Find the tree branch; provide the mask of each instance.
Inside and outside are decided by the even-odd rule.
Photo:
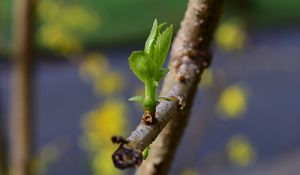
[[[33,96],[33,69],[34,63],[33,54],[34,50],[33,37],[34,8],[34,0],[14,0],[14,14],[15,12],[14,20],[15,24],[14,25],[14,57],[12,69],[12,83],[11,116],[10,120],[11,126],[10,130],[11,138],[11,161],[10,170],[13,175],[28,175],[32,174],[31,166],[33,137],[33,109],[32,111],[33,103],[32,104]]]
[[[167,173],[170,165],[177,145],[187,122],[190,111],[198,84],[203,70],[208,67],[211,61],[210,45],[215,28],[222,10],[223,0],[190,0],[188,6],[184,19],[181,24],[181,28],[178,33],[173,43],[171,55],[171,60],[169,65],[170,71],[165,80],[162,92],[162,96],[173,97],[172,101],[164,101],[157,105],[155,116],[155,122],[150,125],[141,122],[138,126],[125,141],[121,143],[119,147],[112,156],[115,166],[121,169],[137,166],[141,164],[142,160],[141,152],[156,139],[155,144],[152,145],[150,156],[146,162],[139,170],[136,174],[158,174],[162,175]],[[167,128],[163,131],[162,135],[155,139],[167,124]],[[172,118],[172,122],[168,123]]]
[[[6,175],[8,172],[8,159],[7,154],[8,148],[5,129],[5,124],[4,120],[3,111],[1,100],[1,93],[0,96],[0,175]]]

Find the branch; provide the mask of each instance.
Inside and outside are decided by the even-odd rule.
[[[7,143],[5,128],[6,130],[5,126],[3,112],[1,100],[1,97],[0,99],[0,175],[4,175],[8,173],[8,158],[7,154],[8,150]]]
[[[185,16],[181,24],[181,28],[178,33],[173,45],[171,56],[171,62],[176,63],[188,62],[192,62],[192,65],[187,65],[187,69],[191,70],[194,65],[196,70],[200,70],[201,74],[204,69],[210,64],[212,58],[210,52],[210,44],[219,18],[222,11],[223,4],[223,0],[190,0],[188,6]],[[187,77],[195,76],[192,87],[186,92],[187,94],[186,108],[183,110],[178,112],[162,132],[151,146],[151,151],[149,157],[136,172],[137,175],[143,174],[144,175],[164,175],[168,173],[177,147],[188,121],[193,101],[200,78],[201,75],[190,72],[183,75]],[[177,71],[177,75],[179,75],[183,65],[181,65]],[[162,93],[168,92],[168,86],[163,89]],[[170,82],[166,81],[166,84],[173,84],[169,75]],[[201,62],[198,65],[195,60]],[[173,83],[177,84],[178,82]]]
[[[149,166],[142,166],[139,172],[144,175],[151,172],[158,172],[155,174],[161,174],[157,171],[157,167],[166,169],[162,175],[166,173],[172,160],[172,156],[175,150],[188,118],[196,90],[202,74],[203,70],[209,66],[211,61],[210,46],[214,30],[221,12],[223,0],[190,0],[188,6],[185,16],[180,29],[173,43],[171,55],[171,60],[169,65],[170,71],[165,80],[162,92],[162,96],[173,97],[172,101],[164,101],[158,104],[155,115],[155,120],[153,124],[149,124],[141,122],[128,138],[122,142],[117,150],[112,155],[113,161],[116,167],[123,169],[140,165],[142,161],[142,151],[153,142],[161,131],[168,125],[169,130],[165,129],[163,133],[169,135],[173,138],[166,142],[166,146],[164,142],[155,142],[150,153],[151,157],[161,156],[155,154],[155,144],[165,153],[170,152],[171,159],[161,159],[164,161],[155,162],[151,161],[152,159],[147,160]],[[164,145],[161,148],[158,144]],[[167,123],[172,119],[170,124]],[[165,133],[169,131],[171,133]],[[173,145],[169,144],[176,143]]]
[[[15,0],[14,3],[15,12],[14,21],[14,58],[12,68],[12,83],[11,116],[10,120],[11,126],[10,130],[11,152],[10,168],[13,175],[28,175],[32,174],[30,163],[32,158],[33,128],[33,109],[32,111],[33,87],[34,82],[33,77],[33,64],[34,62],[33,57],[34,47],[33,40],[34,4],[35,0]]]

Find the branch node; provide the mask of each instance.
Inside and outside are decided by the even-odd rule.
[[[177,97],[178,101],[178,107],[181,111],[182,110],[185,108],[186,104],[183,99],[183,97],[179,96]]]
[[[176,70],[180,67],[181,63],[182,64],[180,60],[174,60],[172,63],[173,68]]]
[[[177,73],[176,75],[176,79],[180,82],[185,82],[186,81],[186,77],[181,73]]]
[[[150,125],[154,123],[155,121],[155,109],[154,111],[146,110],[145,110],[143,115],[142,122],[143,123],[146,125]]]

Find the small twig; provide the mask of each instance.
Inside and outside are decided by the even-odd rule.
[[[174,96],[177,100],[163,101],[156,107],[155,120],[151,126],[141,122],[138,126],[127,139],[128,143],[121,144],[112,156],[115,166],[121,169],[138,166],[142,163],[142,151],[155,140],[159,133],[164,129],[164,137],[159,137],[167,140],[160,139],[151,146],[151,151],[149,157],[145,162],[138,173],[143,175],[150,174],[158,174],[162,175],[167,173],[170,165],[178,142],[181,136],[186,124],[196,90],[203,70],[209,66],[211,61],[210,46],[214,30],[221,12],[223,0],[190,0],[185,16],[173,45],[171,54],[170,71],[165,80],[163,88],[162,95],[168,97]],[[168,124],[168,130],[163,128]],[[156,153],[164,153],[161,156]],[[173,119],[169,125],[168,122]],[[162,148],[161,152],[157,150]],[[171,138],[165,138],[169,136]],[[160,169],[163,171],[158,171]]]
[[[0,175],[4,175],[7,174],[8,170],[8,163],[7,146],[7,141],[5,133],[5,126],[2,106],[1,99],[0,101]]]
[[[115,166],[121,169],[138,166],[142,161],[142,152],[147,146],[153,142],[153,141],[161,131],[176,112],[179,108],[178,107],[178,100],[172,100],[170,101],[164,101],[160,102],[156,109],[155,120],[153,124],[149,125],[143,122],[139,124],[135,131],[132,132],[130,136],[126,139],[127,143],[121,143],[119,147],[113,155],[113,159]],[[170,96],[177,95],[171,93]],[[175,90],[171,92],[177,92]]]

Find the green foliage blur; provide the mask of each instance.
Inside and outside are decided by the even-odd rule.
[[[151,21],[156,18],[163,21],[174,24],[175,29],[179,27],[179,22],[183,16],[187,1],[171,0],[162,1],[158,0],[124,0],[116,2],[109,0],[89,0],[81,1],[77,0],[73,1],[69,0],[62,1],[56,0],[39,0],[37,4],[37,22],[35,35],[38,46],[40,49],[61,54],[75,54],[81,52],[87,48],[102,48],[131,43],[142,42],[146,37],[148,30],[151,26]],[[243,17],[250,26],[265,26],[294,23],[300,19],[300,12],[298,8],[300,5],[300,1],[290,0],[283,1],[277,0],[245,0],[241,1],[237,0],[231,0],[227,2],[225,10],[225,17],[239,16]],[[13,1],[9,0],[2,0],[0,3],[0,55],[9,53],[12,48],[13,8]]]

